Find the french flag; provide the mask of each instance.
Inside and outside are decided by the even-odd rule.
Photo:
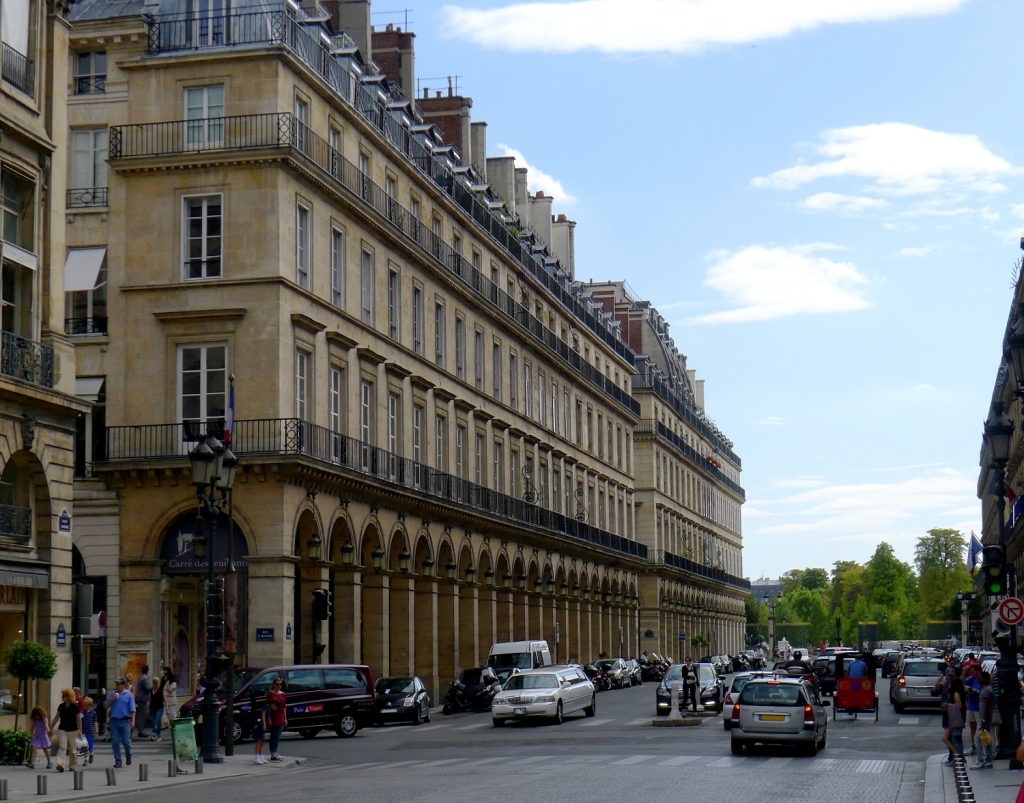
[[[223,437],[223,442],[225,446],[230,446],[232,438],[232,433],[234,428],[235,416],[235,378],[232,373],[229,378],[229,398],[228,407],[226,413]]]
[[[983,548],[981,543],[972,531],[967,560],[967,570],[973,577],[979,571],[981,564],[981,559],[983,552]]]

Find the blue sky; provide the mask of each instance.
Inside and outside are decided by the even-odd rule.
[[[665,314],[677,345],[706,384],[706,410],[732,440],[743,462],[744,573],[751,578],[843,560],[866,561],[884,539],[909,563],[917,539],[934,526],[980,531],[980,503],[976,496],[981,430],[998,362],[1024,220],[1024,129],[1019,88],[1024,6],[1019,0],[653,0],[520,3],[467,0],[416,7],[408,22],[416,37],[417,75],[434,90],[447,85],[439,76],[457,75],[460,92],[474,99],[473,117],[487,122],[489,155],[513,152],[531,168],[531,189],[557,196],[554,209],[577,221],[577,278],[624,279]],[[374,25],[405,24],[402,16],[375,12]]]

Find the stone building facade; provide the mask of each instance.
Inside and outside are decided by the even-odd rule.
[[[232,448],[240,461],[230,512],[219,525],[211,559],[237,582],[236,663],[255,666],[318,660],[368,662],[378,674],[418,673],[437,696],[458,667],[480,665],[493,641],[545,637],[559,662],[650,649],[641,638],[644,578],[668,570],[637,522],[635,433],[644,412],[634,390],[639,360],[617,321],[574,280],[571,220],[551,216],[551,197],[526,192],[527,176],[508,159],[487,159],[485,125],[468,120],[469,99],[412,101],[412,37],[369,30],[369,3],[339,3],[333,15],[284,1],[203,14],[176,0],[130,4],[98,1],[75,6],[70,51],[76,72],[69,109],[76,205],[68,210],[68,248],[90,252],[97,267],[91,285],[72,294],[79,388],[94,404],[81,425],[75,488],[83,576],[103,578],[108,638],[89,643],[91,665],[107,677],[143,663],[172,665],[187,689],[202,671],[205,563],[195,558],[196,504],[187,455],[200,436],[223,432],[234,388]],[[314,590],[332,593],[329,619],[314,619]],[[722,631],[720,649],[741,647],[741,629]],[[371,59],[377,41],[389,54],[382,71]],[[440,135],[459,114],[457,145]],[[671,623],[647,617],[661,631]]]

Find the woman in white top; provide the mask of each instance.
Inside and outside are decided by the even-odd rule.
[[[176,679],[170,667],[164,666],[162,672],[161,685],[164,691],[164,706],[165,715],[168,720],[176,719],[178,715],[178,709],[176,697],[177,688]]]

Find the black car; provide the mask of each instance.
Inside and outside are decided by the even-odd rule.
[[[381,678],[377,681],[375,690],[376,712],[376,720],[378,725],[390,720],[408,721],[416,725],[430,721],[431,698],[423,682],[416,676],[397,676]]]
[[[888,677],[895,673],[900,652],[898,651],[889,651],[882,657],[881,666],[881,674],[883,678]]]

